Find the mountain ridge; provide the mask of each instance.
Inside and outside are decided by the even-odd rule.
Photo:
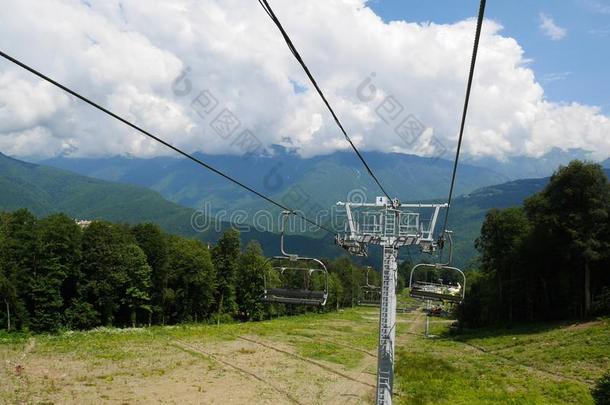
[[[197,157],[265,194],[281,201],[295,187],[300,188],[322,206],[329,207],[339,200],[344,200],[350,192],[366,193],[369,200],[381,193],[352,152],[341,152],[304,159],[277,147],[274,156],[251,156],[247,158],[241,156],[196,154]],[[188,160],[170,157],[160,157],[149,159],[131,158],[116,156],[107,158],[68,158],[62,157],[41,161],[46,165],[74,171],[80,174],[106,180],[144,186],[159,192],[167,199],[185,206],[199,208],[206,202],[211,203],[214,211],[220,209],[253,209],[259,201],[213,173],[205,172]],[[388,192],[403,200],[446,198],[451,178],[452,161],[393,153],[366,152],[365,158]],[[469,192],[486,185],[498,184],[509,179],[491,170],[465,164],[460,166],[460,173],[456,187],[456,194]],[[293,209],[302,209],[298,205]]]

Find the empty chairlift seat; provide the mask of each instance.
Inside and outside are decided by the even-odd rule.
[[[411,297],[434,301],[447,301],[459,303],[463,301],[465,293],[466,278],[464,273],[458,268],[440,264],[417,264],[411,271],[409,287]],[[433,282],[418,280],[416,277],[426,270],[436,272],[440,271],[446,274],[451,273],[455,273],[462,279],[462,283],[459,282],[451,284],[440,282]]]
[[[272,264],[272,268],[280,277],[279,286],[271,286],[268,275],[265,275],[265,284],[264,288],[263,301],[268,302],[288,304],[325,306],[328,296],[328,273],[324,264],[317,259],[301,257],[292,255],[290,256],[276,256],[271,259]],[[285,260],[289,260],[297,263],[301,263],[303,267],[291,266],[283,266],[277,263]],[[314,278],[317,274],[317,284],[321,289],[312,289],[311,287],[314,283]]]
[[[326,295],[324,291],[315,291],[300,289],[274,288],[268,288],[266,291],[266,295],[265,300],[269,302],[275,302],[289,304],[318,305],[322,305],[326,299]]]
[[[381,287],[370,284],[369,279],[369,273],[372,268],[368,266],[366,274],[366,284],[360,287],[360,292],[358,300],[358,304],[364,306],[380,306],[381,298]]]
[[[325,306],[328,296],[328,271],[323,262],[315,258],[301,257],[296,254],[286,253],[284,249],[284,231],[286,222],[289,216],[295,214],[284,210],[282,221],[280,225],[280,248],[282,255],[273,257],[268,260],[273,271],[279,276],[279,280],[270,280],[269,274],[264,273],[264,292],[261,300],[266,302],[288,304]]]

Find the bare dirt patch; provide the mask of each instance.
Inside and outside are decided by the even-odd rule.
[[[277,393],[276,403],[320,404],[324,403],[343,404],[359,404],[368,401],[374,387],[374,377],[362,371],[351,371],[343,370],[340,366],[321,361],[308,359],[298,355],[290,344],[273,341],[254,336],[250,336],[214,347],[203,348],[200,344],[191,343],[191,347],[213,357],[234,370],[241,370],[242,375],[247,376],[258,385],[265,384]],[[251,385],[246,381],[244,386]]]

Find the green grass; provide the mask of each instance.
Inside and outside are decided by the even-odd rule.
[[[333,363],[342,365],[349,369],[354,368],[359,365],[364,355],[362,353],[328,342],[320,342],[312,341],[298,344],[299,350],[299,354],[305,357],[314,359],[323,360]]]
[[[593,404],[589,391],[595,380],[610,368],[610,319],[603,319],[583,324],[563,323],[533,324],[512,327],[450,333],[448,321],[431,317],[430,331],[437,337],[429,340],[423,337],[423,314],[416,312],[398,315],[395,380],[396,404]],[[175,371],[204,364],[211,373],[227,372],[222,366],[196,350],[180,349],[175,343],[177,339],[207,350],[218,350],[225,344],[239,344],[238,336],[246,336],[325,364],[344,373],[362,373],[359,378],[374,383],[375,358],[367,354],[375,354],[377,345],[377,308],[356,308],[328,314],[308,314],[253,323],[236,323],[216,325],[201,324],[133,329],[101,329],[84,332],[66,332],[54,335],[0,334],[0,358],[19,359],[27,352],[26,358],[48,364],[66,363],[66,367],[79,366],[73,385],[103,390],[121,384],[138,384],[158,377],[170,382]],[[25,403],[61,402],[62,386],[52,380],[16,377],[11,366],[0,370],[0,380],[6,375],[10,384],[0,390],[0,398],[8,398],[14,402],[25,399]],[[231,356],[255,356],[260,349],[254,343],[231,351]],[[301,384],[307,384],[310,377],[303,373]]]
[[[593,404],[589,390],[592,382],[610,367],[610,321],[606,319],[593,323],[578,325],[555,323],[517,326],[510,329],[485,329],[456,335],[448,333],[448,324],[435,324],[432,317],[431,333],[441,336],[435,339],[418,338],[413,346],[403,347],[397,352],[396,375],[396,385],[402,394],[398,403],[414,404]]]
[[[521,325],[507,329],[486,329],[455,335],[454,339],[478,346],[514,361],[536,367],[573,378],[585,380],[591,384],[604,371],[610,369],[610,319],[601,319],[587,324],[576,324],[567,322],[539,324]]]
[[[535,376],[506,361],[488,355],[475,353],[465,348],[461,348],[453,342],[444,342],[436,340],[421,340],[418,348],[412,351],[402,350],[398,352],[396,368],[396,384],[401,395],[398,403],[411,404],[592,404],[587,386],[575,382],[553,381],[543,376]]]

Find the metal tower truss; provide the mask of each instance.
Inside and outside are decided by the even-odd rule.
[[[365,256],[367,252],[367,245],[393,246],[399,248],[404,246],[417,245],[425,252],[433,252],[435,242],[433,234],[441,208],[446,208],[448,204],[402,204],[396,200],[391,201],[384,197],[377,197],[375,203],[338,202],[337,205],[345,207],[346,215],[346,232],[342,235],[337,235],[336,240],[338,245],[343,247],[353,254]],[[422,210],[431,211],[429,219],[422,219]]]
[[[346,232],[336,237],[336,243],[355,255],[366,256],[368,245],[380,245],[383,251],[382,279],[380,301],[380,325],[376,401],[378,405],[392,404],[396,318],[396,302],[397,260],[399,249],[406,246],[418,245],[423,252],[433,252],[437,246],[433,235],[440,210],[449,204],[402,204],[397,200],[390,200],[385,197],[377,197],[375,203],[337,202],[337,205],[345,207],[346,215]],[[422,220],[424,211],[431,213],[428,219]]]

